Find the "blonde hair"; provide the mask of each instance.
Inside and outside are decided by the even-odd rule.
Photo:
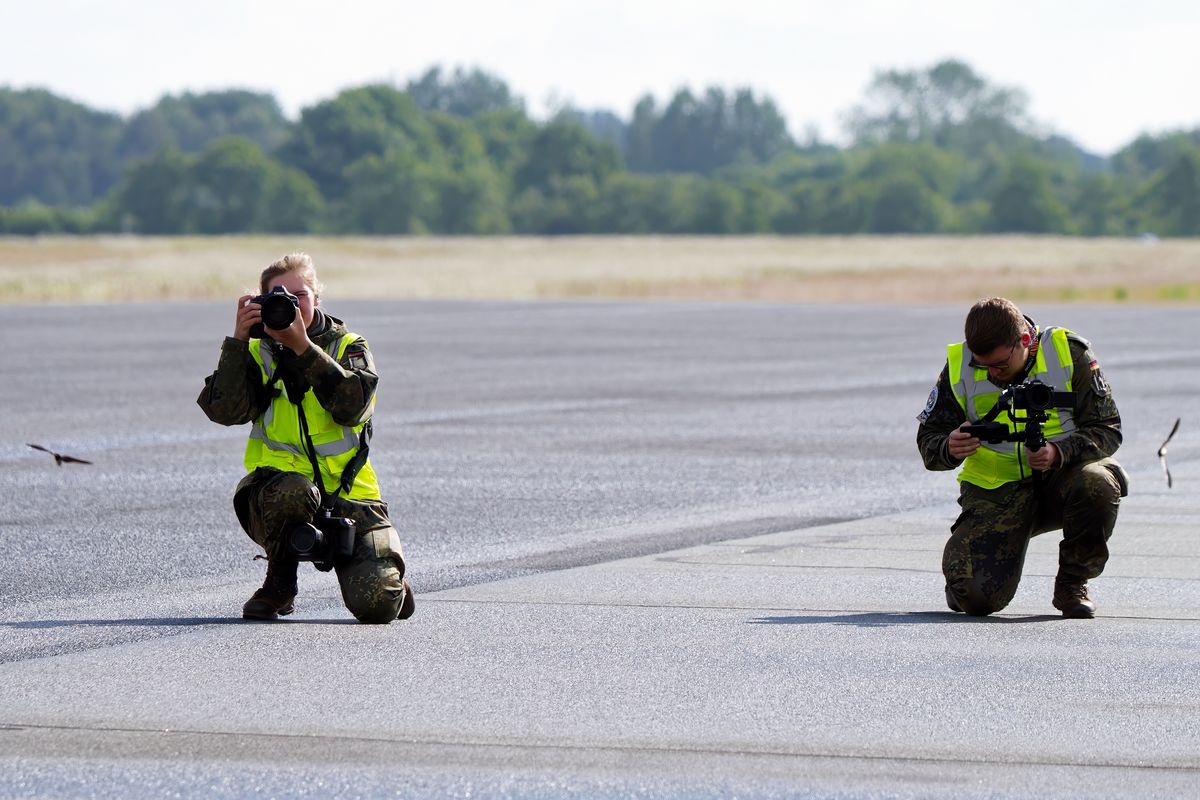
[[[293,252],[272,263],[260,275],[260,290],[263,294],[267,293],[270,282],[280,275],[293,272],[299,274],[313,292],[315,297],[319,297],[323,291],[324,286],[317,278],[316,270],[311,256],[303,252]]]

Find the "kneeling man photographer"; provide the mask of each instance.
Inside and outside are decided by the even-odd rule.
[[[1122,440],[1120,416],[1109,386],[1087,341],[1071,331],[1056,327],[1040,328],[1009,300],[997,297],[980,301],[970,309],[965,322],[965,342],[948,345],[947,360],[919,420],[917,443],[927,470],[947,470],[959,468],[961,514],[953,525],[943,556],[946,601],[950,609],[981,617],[1004,609],[1016,593],[1030,537],[1063,529],[1052,605],[1069,618],[1092,618],[1097,608],[1088,593],[1088,581],[1100,575],[1109,557],[1107,542],[1113,532],[1121,498],[1127,494],[1127,477],[1113,457]]]
[[[243,618],[269,621],[293,612],[299,562],[308,561],[322,571],[336,570],[345,607],[362,623],[384,623],[412,616],[414,605],[398,534],[391,524],[368,453],[378,377],[366,342],[320,308],[320,286],[311,257],[295,252],[269,265],[260,275],[260,296],[244,295],[238,299],[233,335],[224,339],[216,372],[207,378],[197,402],[211,420],[227,426],[253,422],[243,459],[248,473],[236,487],[232,504],[244,531],[266,551],[268,566],[264,584],[243,606]]]

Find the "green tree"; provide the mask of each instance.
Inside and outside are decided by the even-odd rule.
[[[1090,175],[1083,178],[1074,187],[1072,199],[1069,207],[1070,213],[1080,233],[1086,236],[1117,236],[1132,233],[1128,204],[1124,202],[1119,180],[1111,175]]]
[[[274,96],[240,90],[229,90],[196,94],[186,93],[179,96],[165,95],[152,107],[134,114],[125,124],[117,149],[121,160],[141,159],[166,147],[174,147],[186,152],[198,153],[215,140],[229,136],[242,136],[254,142],[266,152],[271,152],[285,140],[290,126]]]
[[[279,150],[279,157],[287,165],[309,174],[326,200],[339,200],[346,196],[352,186],[346,169],[368,156],[385,157],[394,152],[412,153],[416,158],[438,161],[442,157],[434,127],[409,96],[389,86],[375,85],[343,91],[334,98],[303,110],[290,138]]]
[[[943,201],[915,174],[896,174],[879,181],[873,188],[867,211],[866,230],[871,233],[886,234],[902,233],[923,234],[938,232],[943,228],[945,213]]]
[[[121,177],[121,167],[115,156],[115,145],[123,124],[119,116],[95,111],[42,90],[16,90],[0,87],[0,205],[13,205],[26,200],[35,200],[46,205],[78,207],[92,203],[116,184]]]
[[[525,159],[515,175],[515,184],[518,189],[533,188],[548,188],[553,181],[574,177],[587,177],[596,187],[620,168],[620,157],[616,149],[592,136],[578,124],[569,120],[555,120],[539,129],[530,142]]]
[[[191,170],[190,226],[194,231],[204,234],[225,234],[261,230],[268,187],[274,169],[278,169],[256,144],[241,137],[228,137],[214,141],[196,161]]]
[[[1174,236],[1200,236],[1200,149],[1194,148],[1190,151],[1179,152],[1166,168],[1150,180],[1141,194],[1141,203],[1147,211],[1146,227],[1163,235]]]
[[[258,230],[277,233],[310,233],[318,231],[322,223],[324,212],[324,201],[313,181],[302,172],[276,164],[269,175],[263,206],[258,211]]]
[[[846,129],[856,146],[871,145],[886,142],[930,142],[938,146],[974,155],[993,142],[1010,146],[1025,138],[1032,126],[1027,113],[1027,98],[1021,90],[991,86],[965,63],[957,60],[944,60],[925,70],[887,70],[878,72],[868,87],[866,101],[852,109],[846,117]]]
[[[727,234],[741,232],[741,227],[745,212],[745,198],[735,187],[717,179],[707,179],[702,184],[697,202],[697,206],[693,224],[695,233],[712,234]]]
[[[503,80],[476,68],[466,70],[457,66],[451,76],[443,77],[441,66],[434,66],[427,70],[423,75],[407,84],[405,91],[422,110],[440,112],[461,117],[473,117],[482,113],[508,110],[523,111],[523,101],[513,93]]]
[[[687,89],[679,90],[659,115],[653,97],[644,97],[636,104],[631,122],[626,132],[626,159],[631,169],[641,172],[694,172],[707,174],[721,167],[739,163],[764,163],[796,147],[787,132],[785,121],[770,98],[757,99],[751,90],[742,88],[730,95],[720,88],[712,87],[699,99]]]
[[[145,160],[134,165],[130,170],[124,183],[116,192],[117,198],[114,204],[114,214],[121,229],[144,234],[171,234],[189,232],[189,205],[191,197],[191,169],[195,158],[174,149],[168,148]]]
[[[439,214],[436,180],[427,164],[411,149],[393,149],[385,155],[366,155],[345,170],[350,190],[340,205],[340,231],[380,235],[423,234],[429,231],[430,223]]]
[[[1005,175],[990,198],[991,213],[987,223],[990,231],[1004,233],[1015,232],[1041,234],[1070,232],[1071,224],[1066,208],[1054,192],[1047,167],[1042,163],[1025,154],[1013,159]]]
[[[556,235],[579,234],[593,232],[595,228],[595,218],[599,210],[599,192],[593,178],[586,174],[554,175],[541,185],[528,187],[515,198],[512,205],[512,215],[516,231],[541,235]]]
[[[476,128],[465,120],[440,113],[430,115],[447,162],[435,171],[438,212],[430,219],[432,229],[438,233],[459,234],[494,234],[509,231],[510,224],[505,206],[505,182],[488,158],[481,138]]]
[[[486,157],[500,176],[506,191],[510,190],[516,172],[524,162],[531,143],[538,132],[538,126],[521,111],[505,110],[480,113],[469,121],[480,137]]]

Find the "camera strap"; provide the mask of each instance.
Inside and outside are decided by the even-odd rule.
[[[359,435],[359,441],[356,453],[346,465],[340,477],[338,488],[331,495],[326,491],[321,474],[314,444],[303,407],[303,399],[309,389],[300,378],[289,379],[290,373],[286,370],[281,370],[282,366],[277,359],[275,368],[267,378],[267,385],[272,386],[281,381],[285,389],[274,388],[275,395],[284,394],[296,408],[303,439],[303,447],[313,471],[313,481],[320,492],[322,508],[331,510],[333,498],[340,494],[348,494],[358,474],[366,463],[369,455],[369,442],[373,431],[371,419],[365,423]]]
[[[321,497],[320,508],[328,510],[332,510],[333,498],[336,494],[332,496],[327,493],[324,484],[316,454],[315,447],[310,434],[306,416],[304,412],[302,402],[294,402],[297,410],[301,429],[304,440],[303,445],[313,470],[313,481],[318,489]]]
[[[338,488],[331,495],[326,492],[317,459],[315,446],[312,440],[302,403],[295,403],[304,440],[305,451],[309,458],[313,470],[314,480],[322,497],[321,508],[332,509],[333,498],[342,493],[348,494],[359,472],[367,461],[369,453],[369,442],[372,431],[371,420],[365,423],[359,437],[359,445],[355,454],[343,469]]]

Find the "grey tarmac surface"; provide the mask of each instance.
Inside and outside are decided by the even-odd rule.
[[[953,474],[924,472],[913,442],[919,413],[965,308],[625,303],[336,302],[326,305],[371,341],[383,378],[372,456],[405,546],[419,607],[413,619],[382,628],[353,624],[329,575],[305,571],[296,615],[278,624],[243,623],[237,614],[263,573],[229,506],[247,429],[211,425],[193,403],[234,315],[224,306],[0,307],[0,548],[0,797],[1185,797],[1200,794],[1200,361],[1195,309],[1029,305],[1035,319],[1074,327],[1093,341],[1122,409],[1127,440],[1118,455],[1132,476],[1105,575],[1093,583],[1100,619],[1064,622],[1049,605],[1056,555],[1055,533],[1034,540],[1017,599],[1001,615],[977,621],[944,609],[939,554],[955,510]],[[1168,490],[1155,451],[1177,416],[1184,421],[1169,450],[1175,486]],[[60,467],[26,441],[96,462]]]

